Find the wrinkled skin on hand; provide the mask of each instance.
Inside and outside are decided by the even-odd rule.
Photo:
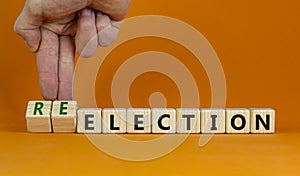
[[[130,0],[27,0],[22,12],[16,21],[15,26],[16,33],[23,37],[31,52],[37,52],[37,62],[41,92],[43,96],[46,100],[73,100],[73,80],[74,62],[75,48],[82,57],[90,57],[96,52],[98,45],[103,46],[108,46],[114,41],[118,33],[119,27],[127,12],[130,4]]]

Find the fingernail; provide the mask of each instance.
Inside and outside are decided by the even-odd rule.
[[[92,12],[93,11],[89,8],[86,8],[82,10],[81,11],[80,15],[83,16],[91,16]]]
[[[96,23],[98,31],[100,31],[104,29],[104,28],[111,27],[111,23],[110,18],[106,15],[98,15],[97,13],[97,18]]]
[[[104,14],[98,11],[97,11],[96,15],[99,16],[103,16]]]
[[[107,46],[108,46],[116,39],[118,30],[116,28],[110,27],[108,27],[102,30],[102,31],[98,33],[98,41],[99,45],[104,47]]]

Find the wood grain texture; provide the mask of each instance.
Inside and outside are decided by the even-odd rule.
[[[105,133],[126,133],[126,109],[124,108],[104,108],[102,111],[102,132]]]
[[[101,117],[101,113],[102,109],[98,108],[82,108],[84,109],[79,109],[77,112],[77,133],[101,133],[102,130],[101,129],[102,124],[101,121],[102,121]]]
[[[201,132],[204,133],[225,133],[225,124],[226,120],[225,115],[225,109],[201,109]]]
[[[275,133],[275,110],[270,108],[250,108],[251,122],[251,133]]]
[[[153,108],[152,111],[152,133],[176,133],[176,110],[171,108]]]
[[[52,102],[50,101],[29,101],[28,104],[26,112],[26,116],[27,130],[29,132],[52,132],[51,117],[51,108]]]
[[[176,126],[176,133],[200,133],[200,111],[199,109],[191,108],[179,108],[177,109],[176,110],[177,121]]]
[[[250,110],[245,108],[235,108],[237,109],[232,108],[228,108],[227,110],[226,108],[226,133],[250,133]]]
[[[76,132],[77,104],[77,102],[75,101],[54,101],[52,106],[52,110],[51,117],[53,128],[53,132],[60,133],[67,133]]]
[[[151,109],[147,108],[131,108],[127,109],[127,133],[151,133]]]

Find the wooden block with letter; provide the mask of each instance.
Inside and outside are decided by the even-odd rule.
[[[101,109],[99,108],[82,108],[84,109],[79,109],[77,112],[78,117],[77,118],[77,133],[101,133]]]
[[[171,108],[153,108],[152,111],[152,133],[176,133],[176,110]]]
[[[126,109],[124,108],[104,108],[102,111],[102,132],[105,133],[126,133]]]
[[[274,110],[270,108],[252,108],[250,109],[251,119],[251,133],[274,133],[275,131],[275,110]]]
[[[195,108],[180,108],[176,109],[177,120],[176,129],[177,129],[176,132],[179,133],[200,133],[200,110]]]
[[[72,132],[76,132],[76,127],[77,107],[77,102],[75,101],[54,101],[53,103],[51,117],[53,128],[53,132],[58,132],[65,133]]]
[[[213,109],[201,109],[201,132],[204,133],[225,133],[225,121],[226,123],[225,116],[225,109],[215,109],[211,108]]]
[[[50,101],[29,101],[28,104],[26,112],[26,116],[27,130],[29,132],[52,132],[51,121],[50,116],[51,118],[51,106],[52,102]]]
[[[127,133],[151,133],[151,109],[147,108],[131,108],[127,109]]]
[[[228,108],[230,109],[226,109],[226,133],[250,133],[250,110],[245,108],[236,108],[238,109]]]

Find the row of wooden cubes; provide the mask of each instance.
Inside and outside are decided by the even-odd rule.
[[[28,104],[26,114],[27,128],[28,132],[67,132],[90,133],[275,133],[275,111],[270,108],[249,108],[206,109],[184,108],[172,109],[174,108],[127,108],[106,108],[102,109],[98,108],[91,108],[77,109],[77,101],[29,101]]]

